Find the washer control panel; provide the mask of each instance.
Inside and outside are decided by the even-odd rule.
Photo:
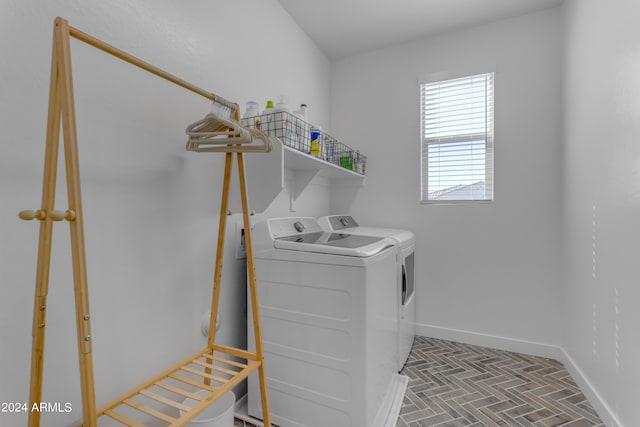
[[[273,238],[280,238],[295,235],[322,232],[322,228],[315,218],[308,217],[304,217],[300,218],[280,218],[268,220],[269,228],[271,234]]]

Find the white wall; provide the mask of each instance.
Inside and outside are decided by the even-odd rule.
[[[515,346],[515,350],[546,353],[547,348],[536,344],[558,344],[560,339],[559,287],[560,267],[560,159],[561,118],[560,95],[561,71],[561,33],[559,8],[472,28],[332,62],[331,122],[336,134],[368,156],[366,187],[354,197],[332,192],[331,208],[333,212],[349,211],[365,224],[406,228],[416,232],[417,319],[420,333],[499,346]],[[453,71],[486,64],[496,66],[495,88],[495,202],[488,204],[420,205],[419,75],[442,71]]]
[[[636,20],[640,13],[640,3],[634,0],[623,0],[606,3],[592,0],[566,2],[563,24],[565,29],[564,116],[564,229],[565,292],[563,304],[566,324],[563,343],[566,352],[607,407],[600,414],[608,425],[640,426],[640,364],[640,341],[638,331],[640,323],[640,289],[638,285],[638,243],[640,236],[640,37]]]
[[[200,333],[200,321],[209,304],[215,252],[223,156],[186,153],[184,127],[208,113],[208,101],[72,39],[72,53],[81,165],[97,399],[100,405],[205,346],[206,340]],[[308,102],[313,120],[328,124],[329,62],[274,0],[245,0],[238,2],[203,0],[184,2],[141,0],[133,2],[7,0],[0,3],[0,126],[2,130],[0,167],[0,403],[28,400],[32,308],[39,224],[19,221],[17,211],[38,208],[40,203],[53,23],[54,16],[64,16],[74,26],[202,87],[244,105],[247,100],[263,101],[288,93],[293,103]],[[44,387],[45,402],[72,402],[72,413],[44,415],[43,426],[67,426],[81,417],[68,227],[58,223],[54,228],[54,246],[49,294]],[[233,259],[233,242],[228,241],[223,278],[221,343],[244,346],[244,271],[242,262]],[[297,202],[298,215],[327,215],[329,204],[328,184],[318,179]],[[289,214],[288,188],[265,214],[272,216]],[[26,415],[0,413],[0,425],[25,425]],[[61,175],[56,207],[66,209],[66,189]],[[227,239],[232,238],[239,214],[231,217]]]

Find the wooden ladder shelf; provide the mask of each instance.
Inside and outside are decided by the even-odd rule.
[[[47,299],[53,223],[66,220],[70,228],[82,405],[82,427],[97,427],[99,419],[110,419],[109,425],[143,426],[148,422],[170,426],[183,426],[254,371],[258,371],[265,426],[271,426],[270,420],[254,265],[243,153],[244,147],[235,144],[224,145],[217,151],[226,151],[224,179],[222,193],[208,343],[206,348],[101,408],[96,410],[92,355],[92,345],[80,183],[80,179],[70,53],[70,36],[230,109],[235,121],[239,121],[238,105],[199,88],[72,27],[63,18],[55,18],[54,27],[48,119],[41,209],[20,212],[19,217],[25,220],[39,220],[40,228],[34,306],[30,391],[30,407],[42,401],[42,387]],[[215,343],[215,320],[218,312],[227,211],[232,166],[234,153],[237,158],[244,226],[249,288],[256,342],[256,353]],[[64,211],[54,210],[60,129],[61,125],[64,138],[64,148],[69,208]],[[28,423],[30,427],[40,427],[40,412],[34,411],[29,413]]]

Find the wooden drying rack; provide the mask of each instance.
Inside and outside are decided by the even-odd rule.
[[[254,371],[258,370],[265,427],[271,425],[270,420],[254,265],[247,197],[243,153],[237,146],[227,145],[224,178],[221,203],[208,343],[206,348],[96,411],[92,355],[92,346],[80,184],[80,179],[70,53],[70,36],[75,38],[155,75],[231,109],[235,121],[239,119],[238,105],[199,88],[72,27],[63,18],[55,18],[54,29],[47,131],[41,209],[34,211],[21,211],[19,217],[26,220],[38,219],[40,227],[32,335],[32,353],[29,407],[42,401],[42,384],[46,312],[53,222],[67,220],[70,226],[78,347],[82,401],[82,427],[96,427],[98,418],[105,417],[127,426],[144,426],[136,417],[163,421],[167,426],[183,426]],[[231,151],[236,151],[242,203],[250,295],[256,342],[256,353],[215,343],[215,323],[219,302],[227,208],[233,156]],[[64,211],[54,210],[59,139],[61,121],[64,138],[64,147],[69,208]],[[29,412],[28,423],[30,427],[40,427],[40,411]],[[194,407],[183,402],[188,398],[196,402]]]

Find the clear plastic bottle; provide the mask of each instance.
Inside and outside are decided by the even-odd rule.
[[[335,146],[333,141],[328,141],[326,145],[326,160],[331,163],[336,163],[334,157]]]

